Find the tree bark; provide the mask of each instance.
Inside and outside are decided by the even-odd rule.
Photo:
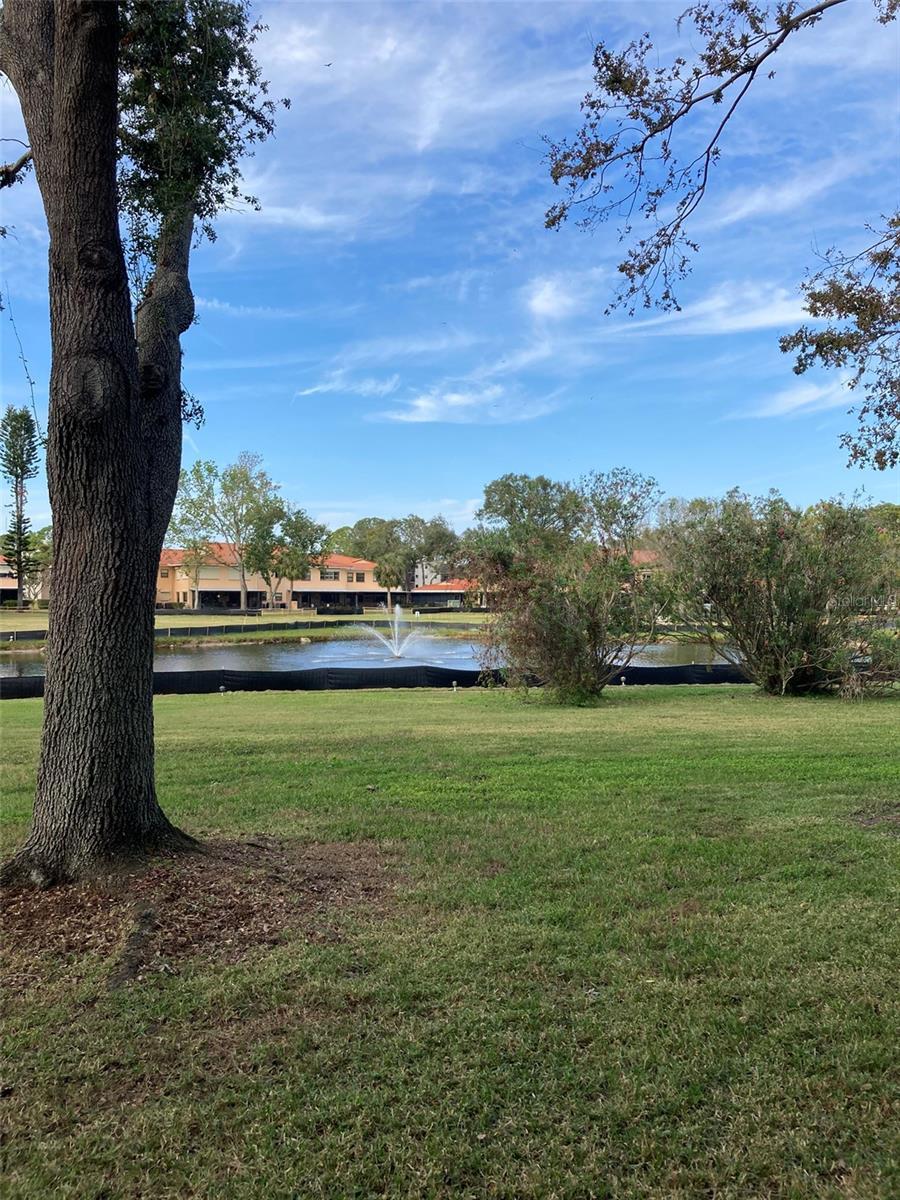
[[[0,64],[20,97],[50,235],[51,370],[47,465],[56,558],[50,603],[43,731],[32,825],[25,846],[4,869],[4,880],[46,886],[88,874],[122,857],[192,843],[169,823],[156,800],[154,773],[152,686],[156,570],[177,484],[181,434],[178,336],[191,302],[183,293],[190,240],[186,216],[162,237],[153,304],[138,316],[139,355],[119,234],[116,171],[118,5],[84,0],[5,0],[0,29]]]

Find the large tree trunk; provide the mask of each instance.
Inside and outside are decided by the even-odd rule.
[[[76,878],[121,857],[189,843],[169,822],[157,803],[154,778],[152,683],[156,570],[175,492],[180,454],[180,379],[170,333],[158,311],[139,363],[118,223],[116,163],[118,14],[116,3],[69,0],[6,0],[2,16],[2,65],[20,97],[49,228],[52,358],[47,464],[56,556],[50,605],[43,730],[33,821],[25,846],[4,870],[8,881],[29,878],[39,886]]]

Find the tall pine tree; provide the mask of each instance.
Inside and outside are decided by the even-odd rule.
[[[25,578],[36,568],[29,522],[24,511],[27,494],[27,482],[38,474],[39,447],[38,434],[34,418],[26,407],[18,408],[8,405],[0,422],[0,473],[10,484],[13,494],[11,527],[0,540],[0,552],[13,567],[17,581],[17,608],[23,608]]]

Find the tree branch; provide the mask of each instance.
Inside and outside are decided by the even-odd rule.
[[[617,53],[600,42],[594,54],[595,84],[581,106],[587,119],[572,142],[550,143],[550,176],[556,184],[565,183],[568,195],[547,210],[545,225],[557,229],[575,206],[588,205],[580,224],[588,226],[614,217],[622,222],[621,239],[631,234],[634,211],[657,224],[654,231],[633,243],[619,269],[626,281],[614,304],[641,294],[648,305],[659,283],[663,290],[656,302],[664,308],[678,307],[672,291],[673,282],[687,274],[690,255],[698,248],[684,233],[687,222],[703,199],[724,129],[765,65],[797,30],[814,25],[826,12],[848,0],[823,0],[796,12],[791,5],[755,3],[750,0],[730,0],[720,5],[698,0],[679,21],[689,17],[704,42],[693,65],[679,56],[667,67],[653,66],[654,49],[647,34]],[[690,113],[706,104],[718,105],[725,101],[725,114],[685,166],[674,157],[672,141],[676,128],[690,127]],[[674,213],[665,220],[658,219],[659,208],[667,196],[676,200]]]
[[[20,180],[31,163],[33,157],[32,152],[29,147],[18,159],[13,162],[5,164],[0,164],[0,189],[11,186]]]

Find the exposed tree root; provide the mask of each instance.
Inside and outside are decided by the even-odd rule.
[[[145,957],[146,950],[158,925],[157,913],[151,908],[144,906],[135,909],[133,926],[128,935],[118,961],[108,980],[108,989],[113,991],[132,981],[138,976]]]
[[[203,844],[166,821],[164,825],[150,832],[138,841],[98,849],[78,839],[78,844],[49,847],[28,840],[0,869],[0,888],[20,890],[44,890],[112,874],[143,861],[185,853],[203,853]]]

